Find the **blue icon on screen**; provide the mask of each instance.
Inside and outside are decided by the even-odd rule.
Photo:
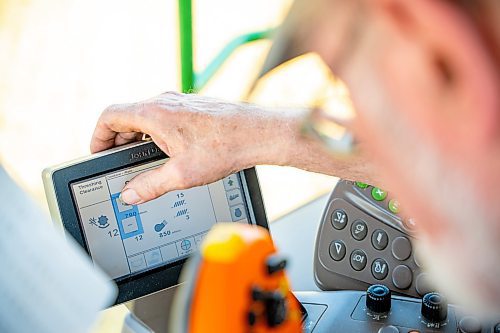
[[[157,224],[154,226],[154,230],[157,232],[161,232],[167,224],[167,223],[164,219],[162,222]]]
[[[109,220],[107,217],[107,216],[102,215],[97,218],[93,217],[89,219],[89,223],[101,229],[104,229],[108,227],[109,225]]]
[[[181,249],[185,251],[189,250],[191,247],[191,242],[188,240],[186,239],[181,242]]]

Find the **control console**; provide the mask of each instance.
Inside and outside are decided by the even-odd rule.
[[[314,260],[314,275],[317,285],[323,290],[364,290],[371,284],[384,284],[397,293],[415,297],[421,297],[429,292],[434,291],[420,262],[414,252],[412,244],[412,232],[415,226],[415,220],[401,216],[399,202],[382,189],[359,182],[340,180],[330,196],[321,220],[316,241]]]
[[[446,298],[437,293],[428,293],[421,299],[393,295],[388,287],[381,285],[371,285],[366,292],[358,291],[312,292],[296,292],[295,295],[307,311],[308,315],[303,323],[303,331],[316,333],[331,332],[365,332],[388,333],[424,333],[428,332],[461,333],[500,333],[500,320],[486,323],[482,322],[476,317],[466,315],[460,308],[447,304]]]
[[[448,304],[446,298],[434,289],[423,266],[413,248],[414,234],[416,220],[401,213],[399,202],[383,189],[359,182],[340,180],[330,195],[321,219],[316,240],[314,256],[314,276],[316,284],[325,292],[297,292],[296,296],[308,312],[308,317],[304,323],[304,332],[366,332],[389,333],[447,332],[472,333],[500,333],[500,319],[496,322],[482,322],[477,318],[466,314],[461,308]]]

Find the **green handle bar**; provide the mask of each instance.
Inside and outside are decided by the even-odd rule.
[[[206,67],[200,74],[195,73],[193,62],[193,43],[192,20],[192,0],[178,0],[179,21],[180,47],[181,77],[181,86],[182,92],[187,93],[195,92],[202,89],[234,51],[239,47],[247,43],[263,39],[268,39],[274,34],[275,28],[271,29],[249,33],[239,36],[230,41]]]

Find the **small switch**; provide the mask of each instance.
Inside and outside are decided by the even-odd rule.
[[[248,322],[250,326],[254,326],[257,320],[257,316],[256,316],[255,312],[251,311],[248,314]]]
[[[266,265],[268,274],[271,275],[277,272],[282,271],[286,268],[287,264],[287,260],[284,256],[277,254],[276,254],[268,256],[266,261]]]

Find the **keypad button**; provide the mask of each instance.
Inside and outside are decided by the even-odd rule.
[[[388,325],[390,326],[385,326],[380,328],[378,331],[378,333],[398,333],[400,332],[398,328],[392,325]]]
[[[375,249],[379,250],[383,250],[387,247],[389,239],[387,234],[384,230],[378,229],[373,232],[372,237],[372,244]]]
[[[417,224],[417,220],[414,218],[408,218],[403,221],[403,224],[406,230],[411,233],[415,231]]]
[[[392,253],[395,258],[401,261],[403,261],[409,258],[411,254],[412,250],[412,247],[410,241],[405,237],[397,237],[392,243]]]
[[[430,281],[427,273],[422,273],[417,276],[415,283],[417,293],[421,296],[423,296],[433,291],[431,285],[430,286]]]
[[[388,274],[389,269],[388,265],[386,261],[382,259],[376,259],[372,264],[371,270],[372,272],[373,277],[378,280],[382,280],[386,278]]]
[[[361,250],[357,249],[358,250],[354,250],[351,254],[350,261],[351,265],[354,270],[359,271],[363,270],[366,266],[367,262],[367,257],[365,252]]]
[[[392,276],[392,280],[395,286],[400,289],[404,290],[409,288],[411,286],[413,279],[413,274],[409,267],[408,267],[404,265],[398,265],[393,271]]]
[[[391,199],[388,204],[388,208],[392,213],[397,214],[398,214],[400,210],[400,206],[399,201],[398,201],[395,199]]]
[[[223,183],[226,191],[229,191],[239,187],[239,183],[236,175],[234,174],[224,178]]]
[[[236,188],[236,189],[231,190],[226,192],[226,194],[227,200],[230,206],[236,205],[239,204],[243,204],[243,200],[241,190]]]
[[[348,220],[348,217],[345,211],[341,209],[337,209],[332,212],[331,220],[332,224],[335,229],[340,230],[344,229],[347,224]]]
[[[481,323],[477,318],[470,316],[466,316],[461,319],[459,323],[459,332],[462,333],[481,333],[482,327],[481,328]]]
[[[367,224],[362,220],[357,220],[352,224],[351,229],[351,234],[353,238],[359,241],[360,241],[366,238],[368,232],[367,228]]]
[[[375,187],[374,187],[371,192],[372,198],[377,201],[383,201],[387,196],[387,192],[384,191],[379,188]]]
[[[362,189],[364,189],[368,187],[369,185],[365,183],[361,182],[357,182],[359,181],[355,182],[356,186]]]
[[[230,207],[232,221],[236,221],[235,222],[246,218],[245,207],[241,204],[233,206]]]
[[[336,240],[331,243],[329,248],[329,252],[332,259],[336,261],[340,261],[341,260],[345,257],[346,253],[346,248],[345,244],[341,241],[340,240]]]

